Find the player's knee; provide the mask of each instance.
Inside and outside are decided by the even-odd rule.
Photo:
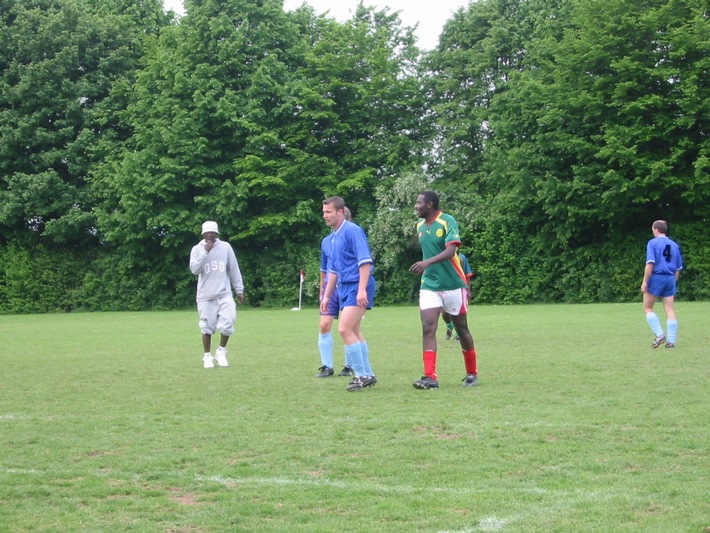
[[[434,323],[430,322],[423,322],[422,325],[422,332],[424,336],[430,335],[434,335],[436,333],[437,329],[437,325],[434,321]]]
[[[219,328],[220,333],[226,336],[231,336],[234,332],[234,324],[230,324],[232,325],[224,325]]]
[[[210,335],[214,334],[214,328],[210,326],[210,325],[207,319],[200,319],[198,323],[198,325],[202,334]]]

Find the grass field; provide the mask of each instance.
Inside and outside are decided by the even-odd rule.
[[[0,531],[5,532],[416,532],[710,532],[709,390],[710,303],[678,302],[679,336],[676,349],[649,349],[652,338],[639,304],[610,305],[473,306],[470,322],[479,354],[480,387],[462,388],[464,372],[460,350],[439,331],[439,391],[419,391],[410,385],[421,373],[420,326],[416,307],[376,308],[363,323],[379,385],[363,392],[346,393],[347,378],[316,379],[318,311],[240,309],[236,333],[230,342],[230,368],[203,370],[196,311],[0,316]],[[336,338],[336,366],[343,364],[342,343]]]

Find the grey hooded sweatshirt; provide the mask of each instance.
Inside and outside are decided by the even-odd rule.
[[[196,302],[218,299],[232,294],[230,284],[237,294],[243,294],[244,290],[242,277],[234,251],[229,243],[217,239],[211,251],[207,252],[204,247],[206,243],[204,239],[192,248],[190,256],[190,269],[193,274],[198,276]]]

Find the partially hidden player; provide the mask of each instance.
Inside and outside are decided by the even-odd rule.
[[[322,209],[324,221],[333,231],[331,243],[332,263],[323,297],[321,301],[321,312],[326,312],[331,297],[337,289],[340,310],[339,333],[345,345],[346,359],[353,368],[354,376],[346,387],[348,391],[358,391],[374,385],[377,381],[370,364],[369,349],[367,342],[361,331],[361,322],[367,309],[371,309],[374,303],[376,285],[373,273],[373,261],[366,235],[362,228],[355,223],[345,220],[345,205],[342,197],[332,196],[323,201]]]
[[[463,253],[459,252],[458,255],[461,262],[462,268],[467,280],[468,299],[470,299],[471,291],[471,280],[474,276],[467,257]],[[447,328],[445,336],[446,340],[450,340],[455,330],[453,322],[450,315],[444,311],[442,311],[442,319]],[[459,335],[457,333],[454,337],[454,341],[460,341]]]
[[[333,291],[330,297],[326,311],[320,311],[320,320],[318,345],[321,361],[321,366],[315,377],[319,379],[334,376],[333,359],[333,342],[332,329],[333,321],[339,317],[339,302],[337,291]],[[320,288],[320,300],[321,302],[327,285],[329,271],[332,267],[332,256],[331,249],[334,232],[332,230],[321,242]],[[337,374],[341,377],[350,377],[355,375],[348,361],[346,351],[345,356],[345,364],[342,370]],[[345,206],[344,217],[346,221],[351,221],[351,211]]]

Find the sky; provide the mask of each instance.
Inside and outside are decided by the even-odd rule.
[[[445,22],[452,17],[453,13],[460,8],[468,5],[468,0],[438,0],[433,3],[415,0],[365,0],[363,5],[372,6],[379,10],[389,6],[390,13],[398,12],[404,26],[419,24],[416,34],[418,39],[418,46],[426,50],[432,50],[438,42],[438,38]],[[340,21],[349,19],[357,6],[359,0],[305,0],[307,4],[313,7],[317,13],[324,13],[329,10],[329,15]],[[171,9],[178,13],[182,13],[182,0],[164,0],[165,9]],[[284,0],[284,9],[289,12],[300,6],[304,0]]]

